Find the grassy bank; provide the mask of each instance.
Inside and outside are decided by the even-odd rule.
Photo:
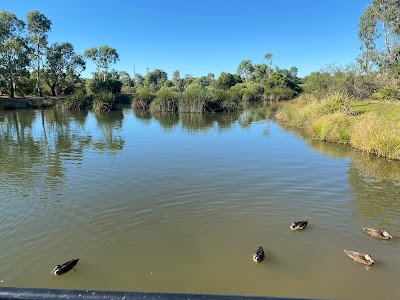
[[[400,101],[377,101],[373,100],[353,101],[345,95],[337,93],[329,96],[323,99],[317,99],[304,95],[290,102],[280,103],[273,107],[273,116],[278,122],[282,122],[293,128],[303,129],[305,133],[310,135],[315,139],[340,143],[344,144],[348,144],[362,151],[392,159],[400,159]]]

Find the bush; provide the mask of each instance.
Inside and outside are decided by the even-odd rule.
[[[176,93],[170,88],[166,87],[162,87],[156,94],[156,95],[155,99],[151,102],[150,107],[151,112],[176,112],[178,109],[178,98]]]
[[[60,105],[62,109],[71,110],[80,110],[86,107],[87,105],[88,98],[82,90],[77,90],[72,94],[67,96],[65,100],[63,101],[62,101]]]
[[[183,92],[179,102],[179,112],[200,113],[208,111],[207,105],[210,100],[210,96],[206,89],[197,84],[192,84]]]
[[[399,100],[400,98],[400,90],[394,87],[387,86],[380,89],[372,95],[373,100],[374,99],[381,100]]]
[[[102,112],[109,111],[115,108],[115,97],[113,93],[106,91],[101,91],[93,95],[93,99],[92,106],[94,111],[97,112]]]
[[[149,108],[151,103],[155,97],[155,95],[151,92],[149,87],[144,87],[136,90],[133,101],[132,102],[132,106],[136,108],[142,108],[147,109]]]

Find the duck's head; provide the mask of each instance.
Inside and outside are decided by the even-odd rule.
[[[372,262],[370,263],[374,264],[374,262],[372,258],[369,254],[365,254],[365,256],[364,256],[366,260]]]
[[[384,236],[390,239],[391,238],[393,238],[386,229],[385,231],[384,229],[383,234]]]
[[[53,273],[55,275],[59,275],[59,271],[61,270],[61,265],[57,265],[53,270],[53,271],[50,272]]]

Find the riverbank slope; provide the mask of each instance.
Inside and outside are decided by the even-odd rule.
[[[362,151],[392,159],[400,159],[400,101],[396,100],[379,101],[373,100],[354,101],[345,95],[338,93],[328,96],[323,99],[316,99],[307,95],[303,95],[293,101],[277,103],[273,108],[273,117],[276,121],[292,128],[302,130],[308,135],[315,139],[346,144],[348,144]]]

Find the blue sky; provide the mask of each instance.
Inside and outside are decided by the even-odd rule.
[[[360,52],[357,34],[359,17],[372,0],[249,0],[245,1],[231,0],[115,0],[111,1],[91,0],[0,0],[0,10],[10,11],[25,22],[27,13],[32,10],[38,10],[53,22],[52,30],[49,34],[49,42],[69,42],[73,44],[77,53],[83,54],[84,50],[103,45],[114,47],[120,55],[120,61],[113,67],[119,71],[123,70],[133,75],[135,66],[136,73],[144,74],[157,68],[166,71],[171,79],[174,70],[179,70],[182,77],[188,74],[197,77],[213,73],[218,77],[221,71],[234,73],[242,60],[251,60],[253,64],[265,63],[264,53],[273,53],[273,65],[288,69],[293,66],[298,68],[300,76],[305,76],[332,64],[343,66],[354,62]],[[82,75],[90,78],[95,66],[88,61],[87,69]]]

